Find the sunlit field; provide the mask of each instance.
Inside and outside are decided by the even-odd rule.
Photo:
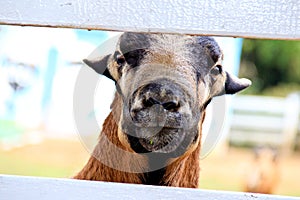
[[[71,140],[45,140],[39,144],[33,145],[28,145],[10,150],[6,151],[0,149],[0,174],[10,174],[32,176],[54,177],[71,178],[84,165],[90,155],[79,140],[69,141]],[[227,150],[218,149],[210,154],[201,161],[201,173],[200,188],[204,189],[238,191],[242,191],[243,185],[243,179],[245,175],[245,169],[250,161],[251,162],[253,155],[251,150],[247,149],[231,147]],[[286,157],[280,157],[280,179],[279,184],[275,190],[275,194],[295,196],[300,196],[300,192],[299,188],[300,182],[300,155],[299,152]]]

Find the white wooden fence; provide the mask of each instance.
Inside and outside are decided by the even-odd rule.
[[[241,95],[233,96],[232,105],[233,113],[230,126],[229,141],[234,144],[239,145],[265,145],[282,148],[286,152],[290,151],[295,147],[297,135],[300,131],[300,93],[294,93],[285,98]]]
[[[183,33],[242,37],[263,38],[288,39],[300,39],[300,23],[299,16],[300,8],[298,0],[259,0],[255,1],[247,0],[191,0],[187,1],[181,0],[153,0],[149,1],[131,0],[122,1],[118,0],[62,0],[58,1],[48,0],[0,0],[0,23],[5,24],[25,25],[55,27],[65,27],[91,29],[112,30],[125,31]]]
[[[129,199],[132,200],[157,200],[155,199],[171,200],[176,199],[181,200],[185,199],[194,200],[273,200],[299,200],[300,198],[286,197],[282,196],[257,194],[236,192],[224,192],[208,190],[194,189],[167,187],[131,184],[88,181],[65,179],[45,178],[12,176],[2,175],[0,178],[0,200],[24,200],[28,199],[33,200],[106,200],[110,199],[119,200]]]
[[[62,0],[58,1],[48,0],[0,0],[0,24],[6,24],[28,26],[64,27],[90,29],[114,30],[123,31],[180,33],[191,34],[211,35],[258,38],[291,39],[300,40],[300,5],[298,0],[259,0],[255,1],[247,0],[196,0],[190,1],[176,0],[172,1],[160,0],[145,1],[135,0]],[[21,199],[118,199],[195,199],[199,200],[222,199],[248,199],[300,199],[299,198],[272,196],[254,194],[199,190],[192,189],[172,188],[111,183],[58,179],[7,176],[1,175],[0,180],[0,200]]]

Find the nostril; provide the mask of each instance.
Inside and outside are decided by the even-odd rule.
[[[160,102],[151,97],[147,99],[144,99],[143,101],[143,105],[146,107],[150,107],[156,104],[162,104]]]
[[[151,97],[147,99],[142,100],[144,101],[143,102],[144,107],[149,108],[153,106],[154,105],[161,105],[164,109],[168,111],[173,112],[177,111],[180,106],[179,102],[175,101],[170,101],[163,103]]]
[[[172,101],[164,103],[161,105],[163,106],[165,110],[172,111],[172,112],[177,111],[180,106],[181,105],[177,102],[175,101]]]

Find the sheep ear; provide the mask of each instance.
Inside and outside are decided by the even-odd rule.
[[[248,87],[252,84],[250,80],[243,78],[239,78],[233,75],[226,72],[225,93],[228,94],[234,94]]]
[[[93,69],[99,74],[101,74],[114,81],[116,80],[111,76],[111,75],[107,67],[108,63],[108,61],[111,55],[110,54],[98,59],[94,59],[96,60],[90,59],[83,59],[83,62],[87,65]]]

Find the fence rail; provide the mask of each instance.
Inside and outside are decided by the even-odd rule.
[[[0,175],[0,200],[7,200],[11,199],[18,200],[30,200],[34,199],[45,200],[66,200],[64,199],[81,200],[86,199],[93,200],[110,199],[119,200],[129,199],[133,200],[138,199],[148,200],[159,199],[178,199],[201,200],[227,200],[225,199],[243,200],[300,200],[300,198],[258,194],[234,192],[218,191],[194,189],[167,187],[152,186],[118,183],[114,183],[90,181],[85,181],[66,179],[46,178],[28,177],[14,176]]]
[[[299,19],[300,7],[298,0],[290,0],[282,2],[281,0],[261,0],[257,1],[241,0],[232,0],[228,1],[216,0],[203,0],[185,1],[181,0],[169,1],[154,0],[150,1],[130,0],[131,1],[107,0],[63,0],[59,1],[47,0],[0,0],[0,24],[28,25],[39,26],[62,27],[126,31],[149,32],[162,32],[213,35],[243,37],[285,39],[300,39],[300,21]]]
[[[294,93],[285,98],[239,95],[235,96],[232,103],[233,115],[230,126],[229,141],[234,144],[243,145],[268,145],[280,147],[285,151],[291,151],[296,144],[296,140],[297,136],[300,132],[300,97],[298,93]]]

